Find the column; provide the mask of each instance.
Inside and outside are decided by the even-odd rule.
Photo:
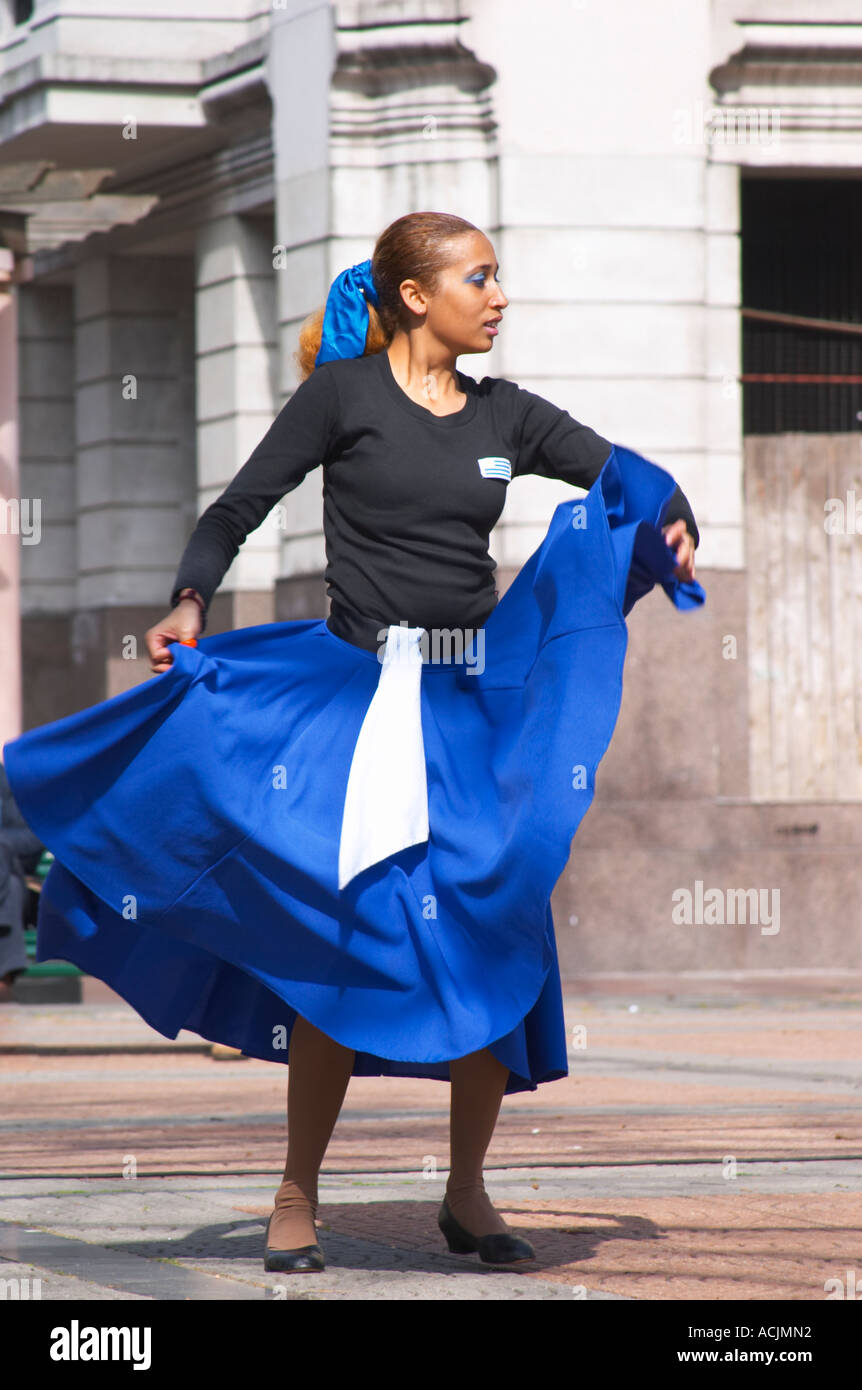
[[[77,700],[82,704],[105,698],[151,675],[143,639],[145,630],[167,610],[172,579],[194,515],[193,267],[188,257],[105,257],[83,261],[76,270],[75,293],[77,578],[72,644]]]
[[[217,498],[263,438],[280,408],[276,366],[278,358],[272,218],[226,215],[205,224],[197,234],[195,292],[197,404],[197,494],[198,514]],[[277,507],[246,540],[226,573],[210,611],[207,633],[226,627],[237,627],[272,621],[274,584],[278,572],[282,514]]]

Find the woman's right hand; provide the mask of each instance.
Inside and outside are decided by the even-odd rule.
[[[188,642],[197,638],[201,627],[201,611],[199,605],[191,598],[181,599],[167,617],[149,629],[145,634],[145,641],[153,672],[160,673],[170,668],[173,663],[173,657],[168,643],[172,640]]]

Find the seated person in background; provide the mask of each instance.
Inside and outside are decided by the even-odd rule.
[[[0,761],[0,988],[12,985],[16,977],[27,968],[24,928],[24,920],[27,890],[26,875],[35,871],[43,851],[43,845],[25,822],[14,800],[4,767]]]

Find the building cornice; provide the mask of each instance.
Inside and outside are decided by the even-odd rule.
[[[415,162],[443,159],[491,156],[490,139],[496,131],[491,90],[498,76],[494,66],[481,60],[460,38],[460,19],[450,18],[433,23],[419,22],[339,29],[337,57],[331,85],[330,133],[336,162],[379,162],[393,158]]]
[[[821,25],[737,22],[733,27],[741,45],[709,73],[709,81],[719,100],[709,117],[712,130],[712,157],[721,161],[779,167],[808,166],[858,167],[862,154],[862,24]]]
[[[171,237],[214,214],[212,209],[269,201],[272,186],[271,101],[264,74],[265,43],[258,39],[212,59],[154,65],[146,60],[135,67],[123,58],[108,72],[100,64],[97,76],[92,60],[49,54],[4,75],[9,91],[20,94],[42,79],[56,84],[61,76],[97,85],[100,97],[111,90],[111,79],[122,77],[132,102],[158,79],[163,92],[173,81],[186,83],[184,125],[174,127],[176,87],[166,105],[148,106],[147,135],[155,129],[161,138],[138,155],[135,140],[121,141],[115,128],[111,145],[93,138],[102,128],[68,125],[63,134],[75,150],[115,150],[119,158],[92,168],[59,167],[47,154],[57,152],[57,130],[52,123],[31,131],[28,146],[46,150],[47,157],[10,161],[0,168],[0,203],[7,212],[26,215],[26,249],[37,275],[62,271],[93,251],[94,238],[118,249],[134,242],[134,226],[147,220],[147,239]],[[168,125],[159,131],[160,116]]]

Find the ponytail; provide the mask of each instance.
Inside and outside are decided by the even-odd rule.
[[[430,295],[437,291],[440,272],[453,261],[449,243],[455,238],[480,229],[458,216],[429,212],[408,213],[390,224],[378,237],[371,259],[342,272],[333,283],[325,306],[317,308],[302,322],[295,359],[303,380],[310,376],[321,357],[323,361],[338,357],[358,357],[382,352],[389,346],[399,328],[406,326],[409,313],[400,295],[400,285],[406,279],[415,279]]]

